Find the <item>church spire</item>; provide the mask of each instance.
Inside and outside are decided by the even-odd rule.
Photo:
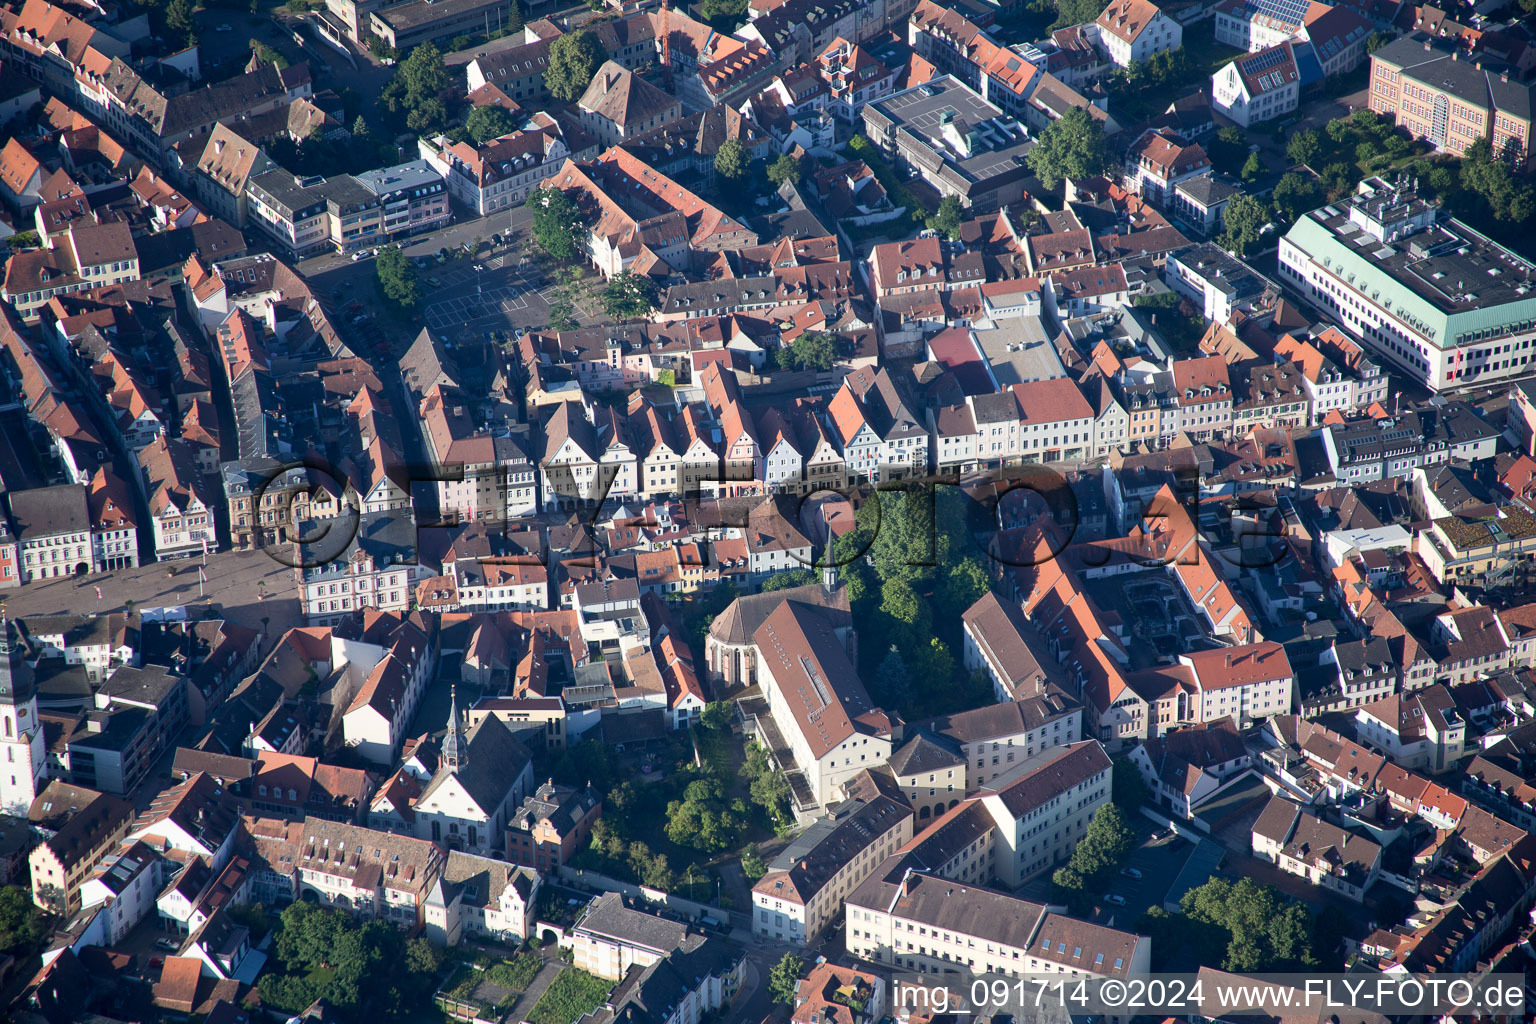
[[[467,745],[463,739],[456,695],[456,684],[452,684],[448,729],[442,749],[442,763],[449,771],[456,772],[467,763]]]
[[[23,646],[19,635],[15,630],[5,611],[4,603],[0,601],[0,703],[23,704],[31,699],[33,691],[33,674],[23,657]]]

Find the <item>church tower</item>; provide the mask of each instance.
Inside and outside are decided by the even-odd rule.
[[[467,762],[467,744],[463,738],[460,718],[456,696],[456,684],[451,689],[451,699],[449,715],[448,730],[441,751],[441,759],[443,767],[450,772],[458,772]]]
[[[20,638],[13,625],[0,609],[0,812],[25,817],[33,800],[43,786],[46,766],[43,730],[38,718],[33,672],[24,659]]]

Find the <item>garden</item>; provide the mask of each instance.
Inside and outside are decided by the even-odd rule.
[[[561,973],[538,1000],[527,1017],[528,1024],[571,1024],[604,1004],[612,987],[610,983],[578,968],[569,968]]]
[[[437,993],[435,1003],[446,1013],[460,1019],[494,1020],[509,1010],[519,996],[527,989],[544,965],[544,960],[534,952],[519,952],[509,960],[491,960],[487,963],[462,963]]]

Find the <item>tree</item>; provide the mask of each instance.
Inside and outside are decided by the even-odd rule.
[[[512,132],[516,127],[511,116],[504,108],[494,105],[476,106],[469,114],[465,123],[465,130],[476,143],[481,144]]]
[[[790,346],[779,348],[776,354],[777,364],[784,369],[811,369],[821,371],[830,370],[835,363],[838,355],[836,337],[830,333],[808,331],[800,334]]]
[[[1112,801],[1127,815],[1136,811],[1145,805],[1150,796],[1150,792],[1140,772],[1128,757],[1120,756],[1112,759]]]
[[[1366,42],[1366,49],[1367,55],[1373,54],[1394,39],[1393,35],[1379,30],[1372,33],[1368,38]],[[1521,0],[1523,6],[1528,0]],[[1527,13],[1531,13],[1528,9]]]
[[[779,590],[805,586],[814,585],[819,581],[815,572],[808,568],[779,570],[763,582],[760,590],[765,593]]]
[[[1090,821],[1082,839],[1074,849],[1066,868],[1083,880],[1082,888],[1089,888],[1115,871],[1134,845],[1135,837],[1126,823],[1124,815],[1114,802],[1099,807]]]
[[[945,196],[941,201],[935,213],[927,218],[926,226],[952,240],[958,240],[964,212],[957,198],[953,196]]]
[[[448,109],[443,97],[452,92],[454,81],[437,47],[429,42],[414,48],[407,57],[396,65],[394,75],[380,93],[380,99],[389,111],[396,114],[405,113],[407,126],[416,131],[427,131],[443,127],[448,119]]]
[[[789,783],[783,774],[774,769],[768,759],[767,751],[760,745],[754,744],[749,747],[740,772],[741,776],[749,780],[749,792],[754,802],[760,806],[771,820],[779,820],[786,816],[792,800],[792,793]]]
[[[872,680],[874,693],[879,704],[886,707],[904,707],[908,701],[910,678],[906,664],[898,647],[893,644],[889,648],[885,656],[880,663]]]
[[[737,183],[745,176],[748,166],[748,158],[744,147],[739,140],[732,138],[722,142],[716,151],[713,164],[716,174],[727,183]]]
[[[771,969],[769,979],[769,992],[775,1001],[787,1005],[793,1005],[797,984],[803,968],[802,960],[791,953],[785,953]]]
[[[740,858],[740,862],[743,873],[749,881],[755,882],[766,874],[767,868],[760,855],[756,843],[749,843],[744,849]]]
[[[1109,164],[1102,124],[1094,119],[1081,107],[1072,107],[1060,118],[1050,124],[1040,136],[1026,158],[1028,166],[1047,190],[1054,190],[1064,178],[1079,180],[1101,174]]]
[[[172,0],[166,5],[164,14],[166,27],[173,32],[190,41],[194,36],[195,25],[194,16],[194,9],[191,0]]]
[[[728,33],[734,32],[746,18],[748,5],[746,0],[703,0],[700,10],[700,17],[721,32]]]
[[[647,277],[625,270],[610,279],[602,294],[603,309],[614,319],[623,321],[644,318],[656,303],[656,290],[653,282]]]
[[[706,704],[700,717],[700,725],[706,729],[717,731],[729,730],[731,717],[730,704],[724,701],[713,701]]]
[[[608,58],[608,54],[596,36],[585,28],[555,37],[550,47],[547,66],[544,76],[545,86],[556,99],[575,101],[584,93],[596,72]]]
[[[767,169],[767,176],[770,182],[777,187],[788,181],[794,184],[798,185],[802,179],[803,173],[800,161],[790,153],[783,153]]]
[[[1257,152],[1250,153],[1241,170],[1242,180],[1251,182],[1256,179],[1263,173],[1264,167]]]
[[[1269,222],[1268,211],[1258,200],[1249,195],[1239,194],[1230,198],[1223,216],[1225,231],[1221,240],[1222,246],[1237,256],[1242,257],[1250,245],[1257,241],[1262,230]]]
[[[1311,180],[1295,172],[1286,172],[1277,183],[1272,196],[1275,206],[1286,221],[1293,222],[1303,214],[1321,205],[1321,199],[1316,184]]]
[[[1214,878],[1184,894],[1179,905],[1184,918],[1207,931],[1202,944],[1214,946],[1217,955],[1208,957],[1205,963],[1224,955],[1222,965],[1225,970],[1243,972],[1298,970],[1317,965],[1313,944],[1314,922],[1304,906],[1285,899],[1271,886],[1261,886],[1251,878],[1242,878],[1235,884],[1221,878]]]
[[[47,935],[47,929],[29,891],[19,886],[9,885],[0,890],[0,953],[15,955],[21,960],[30,955],[34,948]]]
[[[413,309],[420,302],[420,290],[415,266],[406,257],[397,245],[389,245],[380,250],[375,262],[376,277],[386,298],[404,309]]]
[[[1049,28],[1054,29],[1089,23],[1095,21],[1107,5],[1107,0],[1056,0],[1055,5],[1057,17]]]
[[[883,583],[881,591],[881,611],[905,626],[917,626],[923,615],[923,607],[909,583],[901,579],[892,579]]]
[[[584,226],[582,214],[575,202],[563,191],[557,188],[540,186],[529,193],[524,205],[531,211],[530,237],[540,250],[557,260],[572,261],[581,249],[579,234]]]
[[[966,556],[952,569],[945,573],[940,581],[936,598],[937,611],[940,616],[958,618],[989,590],[989,581],[982,563],[974,556]]]

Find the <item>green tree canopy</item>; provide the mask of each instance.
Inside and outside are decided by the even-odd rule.
[[[583,28],[556,37],[551,44],[544,80],[547,88],[555,98],[567,101],[576,101],[584,93],[596,72],[608,58],[607,52],[594,34]]]
[[[1223,216],[1225,231],[1221,240],[1222,246],[1241,258],[1250,246],[1259,239],[1261,231],[1269,222],[1269,213],[1265,206],[1250,195],[1240,193],[1229,200]]]
[[[775,1002],[793,1006],[796,988],[803,966],[802,961],[792,953],[785,953],[777,963],[771,968],[769,978],[769,992]]]
[[[960,230],[964,217],[964,210],[957,197],[945,196],[941,201],[935,213],[926,219],[926,226],[951,240],[959,240]]]
[[[18,956],[24,959],[47,934],[47,929],[29,891],[20,886],[10,885],[0,888],[0,952]]]
[[[749,747],[740,772],[741,776],[749,781],[749,792],[753,802],[760,806],[771,820],[778,821],[788,816],[792,805],[792,793],[790,785],[784,775],[773,767],[768,758],[767,751],[760,745],[754,744]]]
[[[1230,971],[1243,972],[1298,970],[1317,965],[1311,946],[1312,921],[1304,905],[1287,900],[1272,886],[1261,886],[1251,878],[1242,878],[1235,884],[1220,878],[1213,879],[1185,894],[1180,903],[1181,912],[1192,921],[1222,930],[1228,937],[1223,968]]]
[[[584,220],[579,207],[565,192],[557,188],[542,186],[531,190],[524,204],[531,212],[530,235],[536,245],[554,259],[562,261],[574,260],[583,247],[582,232],[584,228]]]
[[[815,585],[818,581],[818,576],[814,570],[807,568],[779,570],[764,581],[760,589],[763,593],[811,585]]]
[[[164,8],[165,25],[170,30],[188,42],[195,40],[194,6],[191,0],[171,0]]]
[[[1308,178],[1295,172],[1288,172],[1281,177],[1273,192],[1272,200],[1286,222],[1293,222],[1303,214],[1322,205],[1322,197],[1315,182]]]
[[[1295,131],[1291,136],[1287,144],[1286,152],[1289,159],[1298,164],[1310,164],[1318,155],[1321,145],[1319,134],[1314,128],[1302,128]]]
[[[602,294],[602,304],[609,316],[620,321],[639,319],[647,316],[656,303],[656,288],[650,278],[625,270],[610,279]]]
[[[767,176],[770,182],[777,186],[781,186],[786,180],[798,185],[802,179],[803,173],[800,161],[790,153],[783,153],[767,169]]]
[[[766,875],[767,867],[760,854],[756,843],[749,843],[743,850],[740,859],[741,868],[748,881],[754,882]]]
[[[716,151],[713,163],[716,174],[727,184],[739,182],[746,174],[748,167],[748,159],[745,148],[739,140],[730,138],[723,141]]]
[[[408,260],[398,246],[390,245],[381,249],[375,261],[376,278],[386,298],[404,309],[414,309],[420,301],[421,295],[415,266]]]
[[[880,663],[872,680],[872,690],[877,703],[884,707],[904,707],[909,699],[910,676],[904,659],[900,651],[895,645],[891,645]]]
[[[830,370],[837,360],[838,354],[836,336],[825,332],[806,331],[799,335],[791,345],[777,349],[776,360],[782,369],[811,369],[821,371]]]
[[[1150,797],[1150,791],[1140,772],[1128,756],[1119,756],[1112,759],[1112,799],[1125,815],[1130,815],[1144,806]]]
[[[748,4],[746,0],[703,0],[700,9],[700,17],[714,28],[725,33],[732,33],[746,20]]]
[[[450,96],[454,87],[454,81],[437,47],[429,42],[416,47],[396,65],[394,75],[380,93],[380,99],[389,112],[406,115],[406,124],[413,130],[425,132],[443,127],[447,123],[448,111],[445,97]]]
[[[1064,178],[1080,180],[1100,174],[1108,167],[1108,155],[1102,124],[1094,119],[1081,107],[1072,107],[1060,118],[1052,123],[1042,132],[1026,158],[1029,167],[1047,190],[1055,190]]]
[[[494,105],[476,106],[469,114],[465,123],[465,129],[468,134],[478,145],[514,131],[516,126],[511,116],[504,108]]]

